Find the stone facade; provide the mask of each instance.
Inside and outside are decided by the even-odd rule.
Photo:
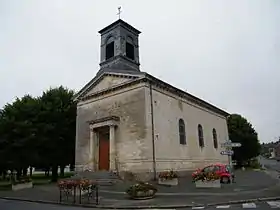
[[[147,82],[142,82],[130,85],[95,97],[93,90],[104,91],[109,88],[103,84],[112,84],[113,81],[116,86],[119,80],[119,85],[127,83],[126,79],[110,76],[106,76],[89,91],[93,96],[90,99],[79,101],[77,109],[76,165],[86,167],[92,170],[96,170],[93,165],[96,164],[98,157],[94,155],[94,143],[90,143],[90,121],[101,119],[111,116],[117,116],[119,120],[114,136],[115,140],[114,147],[110,153],[114,152],[113,156],[111,155],[110,164],[112,170],[141,172],[150,171],[153,167],[153,154],[152,149],[153,145],[152,130],[151,96],[150,87]],[[226,118],[209,110],[187,101],[181,97],[153,85],[152,88],[154,127],[155,154],[156,166],[157,171],[172,169],[185,171],[194,169],[210,163],[221,162],[227,162],[227,157],[220,155],[221,148],[220,143],[225,141],[228,137]],[[184,119],[186,126],[186,133],[187,145],[180,145],[179,141],[178,124],[179,119]],[[204,135],[205,147],[201,149],[198,144],[197,125],[202,124],[204,131]],[[212,128],[217,129],[219,147],[216,150],[213,145]]]
[[[118,116],[120,120],[115,133],[115,154],[118,161],[117,169],[120,170],[130,169],[131,165],[137,168],[137,164],[142,164],[134,162],[149,155],[149,149],[145,143],[147,140],[147,134],[145,110],[145,90],[142,84],[137,84],[139,85],[132,86],[89,100],[78,103],[77,111],[76,150],[76,165],[81,166],[85,166],[93,164],[93,154],[90,154],[90,128],[89,121],[100,119],[110,116]],[[110,162],[115,161],[115,159],[111,159]],[[121,78],[119,82],[123,81]]]
[[[220,155],[221,149],[220,145],[228,139],[228,134],[226,118],[229,114],[200,99],[174,87],[144,72],[139,70],[139,52],[138,39],[139,31],[123,21],[118,20],[100,31],[101,37],[101,58],[100,69],[97,74],[75,97],[77,104],[76,149],[76,170],[104,170],[141,172],[158,172],[168,169],[179,171],[191,170],[212,163],[227,161],[227,157]],[[179,119],[185,123],[186,144],[180,144],[179,131]],[[200,147],[198,142],[198,124],[202,125],[204,137],[204,147]],[[114,55],[106,56],[108,42],[114,43]],[[134,59],[130,59],[126,52],[125,44],[134,50]],[[214,148],[212,129],[217,131],[218,148]]]
[[[225,142],[228,138],[228,134],[226,117],[222,116],[188,101],[165,90],[155,87],[153,87],[152,95],[153,93],[154,127],[156,139],[155,143],[157,167],[158,170],[174,169],[179,170],[191,170],[208,164],[220,162],[227,163],[227,157],[220,154],[222,150],[220,143]],[[186,145],[181,145],[179,139],[179,119],[183,119],[185,123],[186,141]],[[199,147],[198,134],[198,124],[201,124],[203,128],[205,146],[202,148]],[[212,131],[214,127],[217,131],[218,147],[216,150],[214,147]],[[147,96],[149,87],[146,87]],[[146,114],[149,115],[150,111],[147,110]],[[150,120],[151,116],[146,118]],[[151,124],[148,120],[147,124]]]

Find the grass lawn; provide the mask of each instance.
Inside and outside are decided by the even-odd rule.
[[[50,172],[50,176],[45,176],[45,174],[43,173],[36,173],[32,175],[32,180],[47,180],[45,179],[49,180],[51,178],[51,174]],[[74,175],[74,172],[65,172],[64,177],[60,177],[59,175],[59,178],[68,178]]]
[[[37,174],[33,174],[31,180],[32,178],[33,184],[34,185],[40,185],[49,184],[51,179],[51,173],[50,176],[45,176],[45,174],[43,173],[35,173]],[[8,181],[4,180],[0,180],[0,190],[11,190],[11,183]],[[65,177],[58,177],[61,178],[68,178],[74,175],[74,173],[72,172],[66,172],[64,176]]]
[[[7,181],[0,181],[0,191],[5,190],[10,190],[11,188],[11,183]]]

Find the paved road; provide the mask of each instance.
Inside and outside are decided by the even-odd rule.
[[[269,159],[262,157],[259,158],[261,164],[262,164],[267,168],[273,170],[280,171],[280,162],[277,161],[273,159]]]
[[[63,206],[44,204],[37,203],[23,202],[15,201],[1,200],[0,198],[0,209],[3,210],[86,210],[86,208],[72,207],[67,206]]]
[[[3,210],[19,210],[17,209],[24,210],[84,210],[88,208],[73,207],[65,206],[54,205],[44,204],[25,202],[11,201],[4,200],[0,200],[0,209]],[[208,207],[201,206],[201,207],[186,208],[185,210],[190,209],[198,210],[201,209],[210,210],[227,209],[234,210],[253,209],[268,210],[276,208],[280,208],[280,200],[278,201],[270,201],[262,202],[248,203],[229,205],[223,205]],[[177,210],[175,209],[164,209],[167,210]]]

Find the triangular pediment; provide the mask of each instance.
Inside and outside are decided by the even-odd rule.
[[[97,83],[89,90],[88,91],[86,95],[85,93],[85,96],[90,95],[95,93],[115,86],[133,80],[133,78],[120,77],[108,75],[106,75]]]
[[[82,98],[93,94],[101,91],[115,87],[119,85],[121,85],[134,80],[140,78],[140,75],[136,75],[117,73],[104,73],[94,78],[75,96],[74,100],[79,100],[79,98]]]

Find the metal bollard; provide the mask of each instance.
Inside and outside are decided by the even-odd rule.
[[[98,189],[98,184],[96,184],[96,195],[95,193],[96,205],[100,204],[99,203],[99,199],[98,196],[99,196],[98,192],[99,188]]]

